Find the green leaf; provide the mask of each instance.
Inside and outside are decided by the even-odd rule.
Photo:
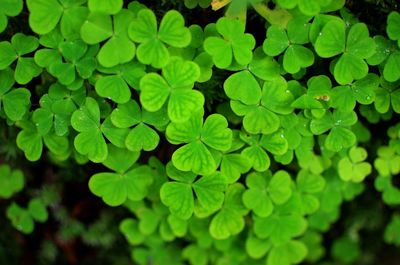
[[[20,57],[17,62],[17,65],[15,71],[15,79],[18,83],[23,85],[29,83],[33,78],[38,76],[41,74],[42,70],[35,62],[33,58],[30,58]]]
[[[135,151],[141,151],[139,150],[149,151],[154,150],[157,146],[159,142],[160,138],[157,133],[157,132],[145,124],[140,122],[137,126],[130,131],[125,141],[125,144],[128,149],[128,150]]]
[[[274,174],[269,184],[268,189],[269,194],[272,200],[275,204],[282,204],[286,202],[290,198],[292,194],[291,185],[292,181],[289,174],[285,171],[281,170]]]
[[[247,105],[251,105],[256,104],[260,101],[261,97],[261,88],[259,84],[255,78],[250,72],[246,71],[241,71],[230,76],[225,80],[224,85],[224,90],[228,97],[232,100],[237,100]]]
[[[204,42],[204,48],[206,52],[212,56],[215,65],[219,68],[228,68],[232,63],[233,59],[241,65],[247,65],[252,59],[252,51],[255,46],[255,39],[251,34],[245,33],[245,27],[243,22],[224,17],[218,20],[216,24],[216,28],[218,32],[224,38],[218,37],[208,37]]]
[[[285,30],[279,26],[273,25],[269,27],[268,28],[267,33],[267,37],[264,42],[263,45],[263,49],[266,54],[270,56],[276,56],[282,53],[286,50],[290,43],[287,35]]]
[[[18,133],[16,141],[18,148],[19,148],[24,151],[24,153],[26,157],[29,161],[36,161],[41,157],[43,145],[42,139],[39,133],[32,129],[28,130],[22,130],[22,131]]]
[[[28,211],[22,208],[18,205],[16,203],[12,203],[7,209],[6,215],[11,221],[14,227],[19,231],[23,233],[28,234],[32,233],[34,229],[34,222],[31,216]]]
[[[173,47],[177,47],[181,48],[189,45],[191,41],[191,35],[190,30],[183,25],[185,24],[183,16],[178,11],[174,10],[169,10],[164,16],[161,21],[158,36],[160,40],[169,45]]]
[[[152,112],[160,110],[168,99],[168,115],[172,122],[182,122],[188,120],[192,114],[192,113],[197,111],[204,105],[204,97],[200,92],[192,90],[194,83],[198,78],[200,74],[200,69],[195,63],[183,60],[177,57],[171,58],[170,63],[163,68],[162,71],[163,77],[155,73],[151,73],[147,74],[141,79],[140,84],[141,89],[140,100],[145,109]]]
[[[149,185],[153,182],[153,174],[151,170],[148,166],[140,166],[123,174],[111,173],[99,173],[92,176],[89,182],[89,188],[95,195],[101,197],[105,203],[111,206],[118,206],[124,203],[127,199],[135,201],[141,201],[147,194]]]
[[[100,129],[100,110],[97,102],[93,99],[88,97],[86,100],[85,105],[78,110],[73,113],[71,119],[71,126],[80,133],[75,137],[74,144],[75,147],[78,152],[83,155],[87,155],[89,159],[96,163],[103,162],[107,157],[108,153],[107,146]]]
[[[395,40],[399,41],[400,39],[400,26],[399,28],[400,20],[400,15],[398,12],[392,11],[387,18],[387,29],[386,27],[387,33],[388,35],[391,40]]]
[[[128,102],[131,97],[130,89],[124,80],[120,75],[112,75],[108,76],[105,76],[98,79],[95,85],[95,89],[99,96],[110,99],[117,103],[122,104]]]
[[[229,237],[237,234],[244,229],[245,224],[244,221],[243,216],[247,214],[247,210],[242,203],[242,195],[245,189],[240,183],[236,183],[229,186],[226,192],[225,196],[225,200],[222,209],[215,215],[211,221],[209,229],[210,235],[216,239],[225,239]]]
[[[112,36],[113,32],[112,20],[110,16],[106,14],[98,13],[90,13],[82,26],[80,31],[81,37],[83,41],[89,44],[95,44],[103,41],[107,39]]]
[[[273,208],[273,204],[267,191],[269,178],[271,177],[271,173],[269,171],[267,174],[253,173],[247,176],[246,181],[246,185],[250,188],[243,193],[243,202],[246,207],[250,209],[258,216],[262,217],[266,217],[272,214]]]
[[[38,48],[39,44],[39,43],[38,39],[32,36],[28,36],[21,33],[17,33],[11,38],[11,43],[13,47],[19,56],[21,56],[30,53],[34,51]]]
[[[345,30],[346,29],[344,21],[334,20],[330,20],[332,21],[327,22],[320,33],[315,43],[315,50],[320,57],[325,58],[329,58],[341,54],[345,49],[345,41],[346,37]]]
[[[2,102],[4,110],[5,113],[10,120],[15,121],[21,120],[30,107],[30,98],[31,96],[30,91],[24,88],[17,88],[19,89],[14,89],[2,96]]]
[[[368,67],[367,63],[363,60],[349,53],[350,54],[344,54],[340,57],[335,66],[334,71],[334,75],[337,82],[342,85],[351,83],[353,80],[357,80],[365,77],[368,73]]]
[[[173,153],[172,157],[172,161],[174,165],[179,169],[183,171],[192,171],[196,173],[201,175],[205,175],[210,174],[216,170],[217,166],[215,161],[211,153],[204,144],[200,141],[195,141],[181,147]]]
[[[249,171],[252,163],[248,157],[241,154],[227,154],[222,157],[220,169],[223,174],[227,177],[227,181],[229,185],[235,182],[239,179],[241,175]]]
[[[61,4],[56,0],[28,0],[26,1],[29,12],[30,10],[29,20],[29,24],[33,31],[38,34],[46,34],[50,32],[55,28],[61,17],[63,13],[63,8]]]
[[[122,8],[123,4],[123,0],[88,0],[88,6],[90,11],[94,13],[102,13],[114,15],[118,13]]]
[[[201,141],[211,148],[222,151],[226,151],[230,149],[232,141],[232,131],[228,127],[228,123],[225,117],[219,114],[213,114],[208,116],[203,126],[201,133]]]
[[[133,164],[137,161],[140,155],[140,152],[138,152],[130,151],[124,148],[119,148],[111,144],[108,144],[108,150],[109,154],[107,158],[103,163],[106,167],[119,173],[124,173],[129,169],[131,168]]]
[[[307,254],[307,248],[302,242],[292,240],[287,243],[273,248],[272,249],[267,259],[267,265],[284,265],[297,264],[301,262],[305,258]]]
[[[30,200],[28,204],[28,211],[29,213],[35,221],[42,222],[42,223],[48,220],[48,213],[46,207],[41,199],[37,198],[34,199]]]
[[[8,66],[18,58],[18,56],[12,45],[8,42],[7,41],[4,41],[0,42],[0,70],[6,69]]]
[[[1,187],[0,188],[0,197],[6,199],[10,198],[13,194],[17,193],[23,189],[25,180],[24,181],[24,176],[22,171],[18,170],[13,170],[6,164],[2,164],[4,165],[0,165],[0,183],[2,183]]]

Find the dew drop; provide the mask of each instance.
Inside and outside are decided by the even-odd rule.
[[[368,96],[367,95],[366,100],[370,100],[371,98],[372,97]]]

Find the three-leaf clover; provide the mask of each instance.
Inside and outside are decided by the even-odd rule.
[[[11,42],[5,41],[0,42],[0,70],[6,69],[9,66],[16,60],[17,60],[14,76],[16,82],[20,84],[26,84],[30,82],[33,78],[39,76],[43,70],[35,62],[33,58],[27,57],[21,57],[34,51],[38,48],[39,44],[38,39],[32,36],[28,36],[21,33],[17,33],[11,38]]]
[[[107,172],[97,173],[90,178],[89,185],[90,190],[97,196],[101,197],[105,203],[111,206],[118,206],[127,201],[127,199],[134,201],[140,201],[147,195],[149,186],[152,184],[154,173],[150,167],[146,165],[134,167],[133,169],[130,169],[139,157],[138,153],[132,152],[117,148],[110,148],[110,156],[104,162],[105,165],[111,169],[116,171],[115,173]]]
[[[6,199],[10,198],[13,194],[18,192],[22,190],[24,186],[24,176],[21,170],[12,170],[9,165],[5,164],[4,165],[0,165],[0,184],[1,182],[0,191],[0,197]]]
[[[197,204],[196,207],[200,207],[202,213],[206,212],[209,214],[221,208],[224,198],[224,192],[226,188],[226,178],[222,173],[218,172],[198,178],[196,174],[192,172],[186,172],[180,171],[173,166],[171,162],[166,166],[168,176],[175,181],[173,181],[164,183],[160,191],[161,200],[170,210],[173,215],[185,220],[190,218],[194,212],[196,213],[195,203]]]
[[[269,134],[278,130],[280,126],[280,120],[278,114],[286,115],[292,111],[292,107],[289,106],[293,100],[293,96],[287,88],[287,83],[285,79],[281,77],[269,81],[265,81],[261,89],[260,85],[254,76],[249,71],[244,70],[230,76],[224,83],[224,89],[226,93],[231,100],[231,106],[233,111],[240,116],[244,116],[243,121],[243,126],[247,132],[254,134],[262,133],[265,134]]]
[[[393,111],[397,113],[400,113],[400,91],[399,86],[398,86],[400,82],[397,82],[391,83],[381,79],[381,83],[379,87],[376,88],[375,92],[376,96],[374,104],[375,108],[377,112],[382,114],[388,112],[392,106]]]
[[[341,179],[345,181],[362,182],[365,178],[367,176],[371,173],[372,169],[371,165],[367,162],[363,162],[367,157],[367,152],[364,148],[358,147],[352,147],[349,151],[348,155],[340,160],[338,164],[338,172]]]
[[[128,33],[129,31],[129,37],[135,42],[140,43],[136,51],[138,60],[142,63],[150,65],[156,68],[162,68],[168,63],[170,55],[167,49],[166,44],[172,47],[182,48],[188,46],[191,41],[191,34],[189,29],[184,26],[184,18],[178,11],[172,10],[167,12],[161,20],[159,28],[157,28],[157,20],[153,11],[148,9],[144,9],[139,11],[136,18],[130,23]]]
[[[193,113],[201,109],[204,104],[204,97],[201,92],[192,89],[196,81],[200,75],[200,68],[193,62],[189,61],[185,61],[179,57],[173,57],[167,65],[162,68],[162,76],[156,73],[148,73],[141,79],[140,84],[141,93],[140,94],[140,100],[144,108],[149,111],[154,112],[160,110],[167,101],[167,109],[169,118],[173,122],[182,122],[186,121],[191,117]]]
[[[128,128],[134,126],[134,128],[130,130],[125,140],[126,148],[132,151],[138,151],[142,150],[149,151],[154,150],[158,145],[160,138],[156,131],[149,126],[150,125],[160,129],[162,129],[167,125],[169,121],[164,108],[157,112],[149,112],[145,110],[141,110],[139,104],[135,101],[132,100],[124,104],[119,104],[117,108],[114,109],[111,115],[111,120],[114,125],[119,128]]]
[[[289,73],[293,74],[299,72],[302,68],[306,68],[310,66],[314,63],[314,55],[311,50],[303,46],[301,46],[309,42],[309,32],[310,24],[300,19],[292,19],[289,23],[286,30],[276,25],[270,26],[267,31],[267,37],[263,45],[263,49],[266,54],[270,56],[276,56],[284,52],[283,59],[283,68]]]
[[[234,60],[241,65],[247,65],[252,59],[252,51],[255,46],[255,39],[251,34],[245,33],[245,26],[243,22],[236,20],[223,17],[218,20],[216,24],[216,30],[222,36],[209,36],[204,42],[204,50],[212,56],[214,64],[219,68],[226,68],[230,66]]]
[[[31,96],[30,91],[25,88],[18,88],[16,89],[12,88],[14,81],[14,76],[13,72],[9,67],[4,70],[0,70],[0,110],[3,110],[6,115],[10,120],[15,121],[21,120],[30,107],[30,98]]]
[[[89,14],[89,15],[83,24],[80,30],[81,37],[83,41],[89,44],[95,44],[106,41],[102,46],[97,56],[97,58],[100,64],[105,67],[112,67],[121,64],[130,62],[134,58],[136,47],[134,43],[128,38],[128,32],[129,22],[134,19],[134,14],[129,10],[124,9],[112,17],[104,12],[94,12]]]
[[[243,193],[243,202],[245,206],[253,211],[256,215],[261,217],[265,217],[269,216],[272,212],[275,204],[283,204],[289,199],[292,194],[291,186],[292,182],[290,176],[287,172],[283,171],[278,171],[272,176],[272,172],[268,171],[265,173],[252,173],[246,177],[246,185],[250,188]]]
[[[7,27],[8,21],[7,17],[12,17],[16,16],[22,11],[23,7],[23,1],[21,0],[0,0],[0,33],[2,33]]]
[[[12,224],[15,228],[23,233],[28,234],[32,233],[34,229],[34,221],[41,222],[41,223],[45,222],[48,218],[48,214],[46,206],[40,198],[34,198],[29,201],[27,209],[23,208],[16,203],[12,203],[7,209],[7,217],[11,220]]]
[[[245,224],[244,217],[248,212],[248,211],[242,202],[242,197],[245,190],[244,186],[238,182],[234,184],[230,185],[226,191],[225,196],[224,202],[221,209],[212,219],[210,224],[209,231],[212,237],[216,239],[226,239],[230,236],[236,235],[237,234],[244,229]]]
[[[70,40],[76,39],[80,37],[79,30],[81,26],[84,22],[89,12],[88,8],[81,5],[87,2],[84,0],[78,0],[74,1],[66,0],[28,0],[26,1],[29,12],[29,25],[34,32],[38,34],[47,34],[56,28],[59,23],[62,35],[65,39]]]
[[[358,23],[352,26],[346,37],[346,25],[344,21],[338,20],[333,20],[328,22],[327,22],[321,31],[315,43],[315,50],[320,57],[327,58],[342,54],[335,64],[333,72],[335,78],[338,83],[342,85],[351,83],[353,80],[357,80],[365,77],[368,73],[368,64],[364,61],[375,53],[376,46],[374,40],[369,35],[368,27],[363,23]]]
[[[212,114],[203,122],[202,112],[194,113],[190,119],[185,122],[179,123],[170,123],[166,130],[166,134],[168,141],[174,144],[186,144],[174,152],[172,156],[173,165],[178,169],[184,171],[192,171],[197,174],[204,175],[208,175],[214,172],[218,166],[213,155],[213,151],[227,151],[231,147],[232,137],[232,132],[228,127],[228,123],[224,116],[217,114]]]
[[[311,130],[315,135],[319,135],[324,133],[330,130],[330,131],[325,141],[325,147],[330,150],[337,152],[345,148],[350,147],[354,145],[356,141],[356,137],[354,133],[348,127],[355,124],[357,121],[357,116],[354,111],[348,112],[343,112],[336,110],[332,112],[327,112],[322,118],[318,119],[312,119],[310,126]]]

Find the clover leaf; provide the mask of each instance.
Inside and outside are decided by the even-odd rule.
[[[11,220],[12,224],[16,229],[25,234],[29,234],[33,232],[35,223],[33,222],[35,221],[43,223],[48,219],[48,213],[45,205],[42,200],[38,198],[34,198],[29,201],[27,209],[23,208],[16,203],[12,203],[7,209],[7,217]]]
[[[232,140],[232,131],[228,128],[228,124],[225,118],[219,114],[211,114],[204,122],[200,112],[193,115],[188,121],[180,123],[170,123],[166,130],[166,134],[168,141],[174,144],[185,144],[185,145],[176,150],[172,156],[173,165],[180,170],[185,171],[192,171],[197,174],[206,175],[213,173],[216,169],[217,165],[212,153],[212,150],[226,151],[230,148]]]
[[[292,110],[290,104],[293,100],[293,96],[287,88],[287,83],[285,79],[281,78],[277,78],[270,81],[265,81],[261,90],[259,84],[253,75],[247,71],[241,71],[230,76],[224,83],[224,89],[226,93],[231,100],[231,106],[234,113],[240,116],[244,116],[243,121],[243,126],[248,133],[256,134],[260,133],[269,134],[277,131],[280,126],[280,122],[278,114],[289,114]]]
[[[317,198],[318,193],[322,192],[326,186],[326,182],[324,178],[320,175],[314,174],[306,170],[300,170],[297,176],[296,181],[296,190],[297,194],[300,198],[302,207],[302,214],[306,215],[307,214],[311,214],[316,212],[320,206],[320,202],[318,196]]]
[[[312,16],[316,15],[320,13],[321,9],[328,8],[331,6],[336,7],[335,5],[338,5],[337,9],[340,9],[342,5],[343,7],[344,1],[336,1],[330,0],[326,1],[314,0],[276,0],[277,4],[283,8],[289,9],[293,9],[297,6],[302,13],[308,16]],[[333,6],[332,2],[339,2],[334,5]]]
[[[388,36],[392,40],[398,41],[398,45],[400,48],[400,15],[398,12],[392,11],[387,18],[387,28],[386,28]]]
[[[346,112],[352,111],[355,107],[357,102],[361,104],[366,105],[371,104],[375,99],[375,91],[379,85],[379,77],[374,74],[368,74],[367,76],[350,84],[333,88],[331,94],[331,105],[341,111]]]
[[[5,164],[1,165],[0,166],[0,181],[1,185],[0,190],[0,197],[3,198],[8,199],[14,194],[22,190],[24,186],[24,176],[22,171],[18,170],[12,170],[9,165]]]
[[[229,186],[226,191],[223,205],[221,209],[212,219],[210,224],[209,231],[212,237],[216,239],[225,239],[229,237],[237,234],[244,229],[245,223],[243,217],[247,214],[248,210],[244,206],[242,202],[242,196],[245,189],[243,185],[239,183],[236,183]]]
[[[125,140],[125,144],[128,149],[132,151],[138,151],[142,150],[149,151],[154,150],[157,146],[160,139],[156,131],[149,126],[152,126],[161,129],[167,125],[169,121],[165,111],[163,109],[157,112],[148,112],[145,110],[141,110],[137,102],[132,100],[124,104],[119,104],[117,108],[112,111],[111,120],[114,125],[119,128],[128,128],[134,126],[134,128],[130,130]]]
[[[168,163],[166,168],[168,176],[175,181],[163,183],[160,192],[161,201],[167,206],[168,206],[172,214],[182,219],[186,220],[190,218],[195,210],[195,203],[201,207],[202,211],[206,211],[210,214],[220,209],[224,200],[224,193],[226,186],[226,177],[218,171],[210,175],[206,175],[198,179],[195,173],[189,172],[184,172],[180,171],[171,164],[173,163]]]
[[[102,46],[97,56],[97,58],[100,64],[105,67],[112,67],[121,64],[130,62],[134,58],[136,47],[134,43],[128,38],[128,30],[129,22],[134,18],[134,14],[129,10],[124,9],[112,17],[104,12],[96,12],[90,13],[87,19],[80,30],[82,40],[89,44],[95,44],[107,40]]]
[[[352,26],[346,37],[346,26],[343,21],[333,20],[326,23],[326,24],[322,29],[315,43],[315,49],[318,55],[323,58],[328,58],[342,54],[336,63],[333,70],[334,76],[337,82],[342,85],[351,83],[354,80],[360,79],[366,76],[368,72],[368,66],[365,60],[372,56],[375,52],[376,47],[373,39],[369,35],[368,27],[363,23],[358,23]]]
[[[21,56],[26,55],[36,50],[39,45],[38,41],[35,37],[31,36],[24,35],[23,33],[17,33],[12,37],[11,42],[5,41],[0,42],[0,70],[6,69],[9,66],[16,60],[17,60],[14,76],[16,82],[20,84],[26,84],[30,82],[33,78],[38,76],[41,74],[42,70],[35,62],[33,58]]]
[[[136,61],[131,61],[133,62],[128,63],[109,68],[99,68],[97,69],[104,74],[99,75],[96,81],[95,86],[96,91],[99,96],[112,100],[118,103],[124,103],[128,102],[132,95],[130,87],[137,89],[139,89],[139,82],[141,78],[145,75],[144,66]]]
[[[166,45],[173,47],[182,48],[188,46],[191,41],[191,34],[189,29],[184,26],[184,18],[180,13],[174,10],[168,11],[161,20],[159,28],[157,28],[157,20],[153,11],[148,9],[144,9],[139,11],[136,18],[130,23],[128,32],[131,39],[139,44],[137,51],[137,57],[140,63],[151,65],[156,68],[163,68],[168,62],[170,57]]]
[[[30,98],[31,96],[30,91],[25,88],[18,88],[16,89],[12,88],[14,83],[13,72],[9,67],[4,70],[0,70],[0,110],[3,109],[6,115],[10,120],[15,121],[21,120],[30,107]]]
[[[243,141],[249,145],[249,146],[244,148],[241,153],[246,158],[251,161],[251,165],[253,169],[259,172],[262,172],[267,170],[270,166],[271,162],[269,157],[265,150],[261,147],[259,143],[260,141],[260,136],[258,135],[247,135],[241,132],[240,136]]]
[[[119,13],[122,8],[123,4],[123,0],[112,0],[114,1],[106,0],[88,0],[88,6],[90,11],[94,13],[96,12],[98,13],[115,14]]]
[[[267,37],[263,45],[263,49],[266,54],[270,56],[276,56],[284,52],[283,59],[283,68],[289,73],[293,74],[299,72],[302,68],[306,68],[310,66],[314,63],[314,55],[312,51],[301,45],[308,43],[310,39],[308,39],[310,24],[305,22],[300,19],[293,19],[288,23],[287,30],[275,25],[269,26],[267,32]]]
[[[245,33],[245,26],[243,22],[236,20],[223,17],[218,20],[216,24],[216,28],[220,36],[211,36],[205,39],[204,46],[205,51],[212,56],[214,64],[219,68],[228,68],[234,61],[241,65],[247,65],[252,59],[252,51],[255,46],[255,39],[251,34]]]
[[[385,230],[384,235],[385,242],[393,244],[397,246],[399,246],[400,244],[399,236],[400,232],[400,216],[396,215],[393,215],[391,219],[389,224],[387,225]]]
[[[319,135],[330,130],[330,131],[325,141],[325,147],[330,150],[337,152],[345,148],[351,147],[355,144],[356,140],[356,136],[348,127],[356,123],[357,121],[357,116],[355,112],[348,112],[348,113],[335,110],[333,113],[327,112],[322,118],[318,119],[312,119],[310,126],[311,130],[314,134]]]
[[[290,197],[292,193],[291,186],[292,182],[289,175],[284,171],[279,171],[272,176],[271,172],[269,170],[266,174],[258,173],[253,173],[247,176],[246,181],[246,185],[250,188],[243,193],[243,202],[246,207],[250,209],[258,216],[262,217],[266,217],[270,215],[273,210],[274,204],[282,204],[286,202]]]
[[[87,2],[84,0],[71,1],[67,0],[26,0],[29,13],[29,24],[33,31],[38,34],[46,34],[50,32],[60,24],[60,29],[63,37],[70,41],[79,37],[79,31],[80,27],[84,22],[88,14],[88,8],[81,5]]]
[[[308,251],[306,247],[302,242],[296,240],[293,240],[281,245],[273,247],[270,252],[267,259],[267,265],[283,265],[298,264],[305,259]]]
[[[390,107],[394,112],[399,113],[400,113],[400,90],[398,87],[399,82],[397,82],[391,83],[381,79],[381,83],[380,85],[375,91],[376,96],[374,104],[375,108],[378,113],[385,113],[389,111]]]
[[[360,147],[352,147],[349,151],[348,155],[340,160],[338,164],[338,172],[341,179],[345,181],[362,182],[365,178],[367,176],[371,173],[372,169],[371,165],[367,162],[362,162],[367,158],[367,154],[366,150]]]
[[[144,108],[149,111],[154,112],[160,110],[163,105],[167,102],[168,107],[167,108],[169,118],[173,122],[183,122],[188,120],[192,114],[202,108],[204,102],[204,98],[203,94],[196,90],[192,90],[195,82],[198,78],[200,74],[200,70],[196,63],[185,61],[178,57],[173,57],[167,65],[162,70],[162,76],[156,73],[148,73],[141,79],[140,84],[141,93],[140,94],[140,100]]]
[[[90,178],[89,185],[90,190],[97,196],[101,197],[105,203],[111,206],[118,206],[124,203],[128,199],[134,201],[140,201],[148,194],[148,188],[153,181],[153,173],[150,167],[146,166],[139,166],[131,170],[123,173],[97,173]]]
[[[0,33],[2,33],[7,27],[8,21],[7,17],[14,17],[21,13],[21,12],[23,8],[23,1],[21,0],[1,0],[0,3]]]
[[[295,198],[297,197],[292,197],[292,199],[288,201],[284,204],[275,207],[273,213],[267,217],[254,217],[254,232],[256,236],[262,239],[269,238],[274,246],[276,246],[287,243],[293,238],[299,236],[304,233],[307,227],[307,222],[305,218],[295,211],[299,210],[297,207],[299,202]]]

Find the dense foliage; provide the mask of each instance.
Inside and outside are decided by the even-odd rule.
[[[354,1],[336,0],[187,0],[139,1],[103,0],[0,0],[0,223],[4,231],[0,237],[0,263],[5,264],[152,264],[168,265],[245,264],[289,265],[294,264],[398,264],[400,241],[400,122],[400,16],[396,2],[380,1],[381,8],[373,7],[378,23],[370,18],[363,22],[363,13]]]

